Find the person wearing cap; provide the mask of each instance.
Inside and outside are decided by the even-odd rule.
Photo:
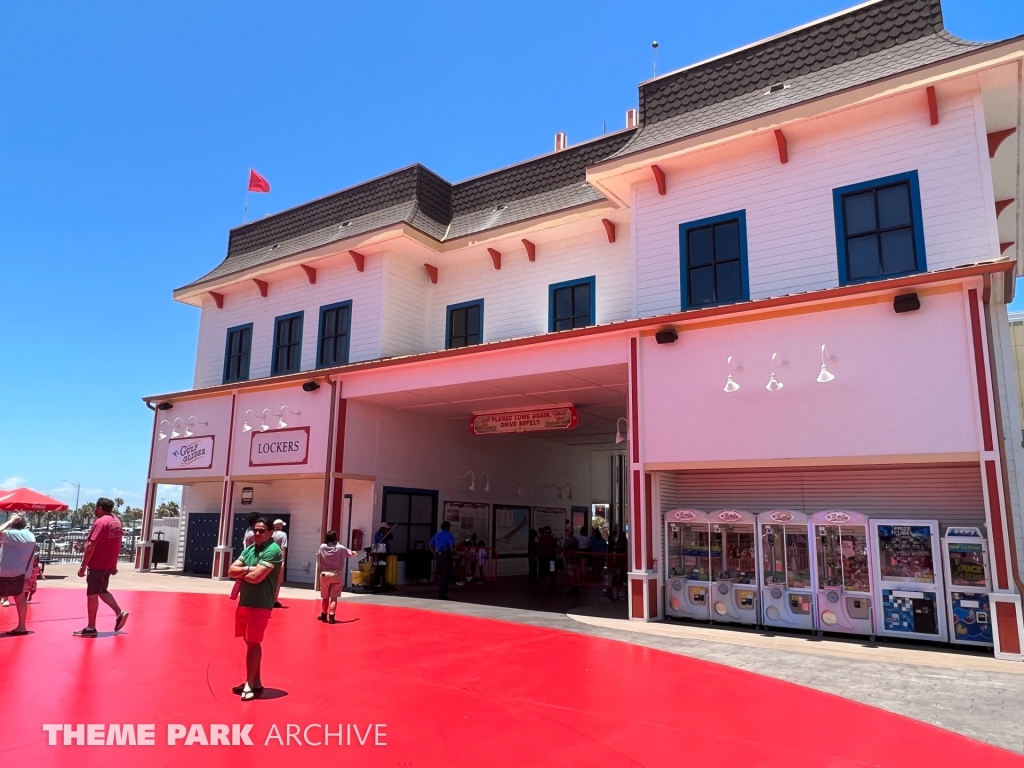
[[[288,538],[287,534],[284,530],[286,523],[279,518],[274,520],[272,538],[282,552],[282,565],[277,575],[277,582],[274,597],[274,608],[283,608],[283,606],[279,601],[279,593],[285,577],[286,563],[288,543]]]
[[[386,522],[382,521],[379,529],[374,535],[374,542],[371,548],[371,557],[373,558],[374,568],[371,586],[375,591],[383,588],[387,564],[386,558],[389,551],[389,542],[392,533],[391,526]]]
[[[440,526],[441,530],[432,537],[428,545],[429,549],[436,559],[440,600],[448,600],[448,589],[452,571],[455,542],[454,536],[450,532],[451,525],[450,521],[445,521]]]

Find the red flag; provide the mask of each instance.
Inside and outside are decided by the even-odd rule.
[[[269,193],[271,190],[269,182],[254,170],[250,169],[248,185],[248,191],[262,193]]]

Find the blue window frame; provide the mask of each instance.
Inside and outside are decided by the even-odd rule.
[[[223,379],[223,383],[228,383],[247,380],[249,376],[249,368],[253,323],[242,325],[227,329]]]
[[[843,285],[926,271],[926,262],[918,174],[913,171],[844,187],[833,190],[833,200],[836,229],[839,281]]]
[[[681,224],[679,229],[680,253],[681,304],[683,309],[730,303],[749,299],[745,214],[742,210]]]
[[[303,318],[303,312],[297,312],[275,318],[275,323],[272,368],[272,375],[299,372],[301,365],[301,349]]]
[[[549,286],[549,331],[558,331],[595,325],[595,276],[553,284]]]
[[[482,340],[484,305],[483,298],[482,299],[447,306],[446,316],[446,349],[458,348],[480,344]]]
[[[318,338],[317,367],[325,367],[347,364],[349,359],[350,335],[352,302],[349,300],[321,307]]]

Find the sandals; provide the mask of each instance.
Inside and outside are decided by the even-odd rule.
[[[231,689],[233,694],[238,695],[243,695],[245,691],[247,684],[247,681],[235,686]],[[264,690],[264,686],[258,686],[250,689],[252,693],[257,694],[261,694]]]
[[[7,630],[4,634],[8,636],[24,636],[29,634],[29,630],[18,630]]]
[[[261,687],[257,689],[251,688],[246,682],[241,695],[241,701],[251,701],[257,697],[257,691],[262,694],[263,688]]]

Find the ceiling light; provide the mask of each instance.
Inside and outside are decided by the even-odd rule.
[[[772,360],[772,368],[770,380],[766,385],[766,390],[773,392],[781,390],[783,388],[784,384],[776,379],[775,368],[776,361],[781,368],[788,368],[789,364],[788,361],[778,360],[778,353],[773,353]]]
[[[723,390],[727,393],[731,393],[740,389],[740,385],[735,381],[732,375],[733,369],[738,374],[743,372],[744,368],[738,365],[734,366],[733,363],[733,357],[729,356],[727,360],[728,368],[728,372],[727,381]]]
[[[835,379],[835,375],[830,372],[827,367],[827,362],[837,362],[837,357],[827,354],[826,345],[823,344],[821,348],[822,356],[822,363],[820,372],[816,380],[819,383],[827,383]]]

